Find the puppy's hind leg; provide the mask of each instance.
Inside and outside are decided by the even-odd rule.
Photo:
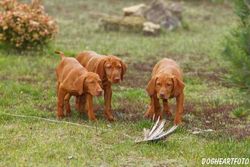
[[[65,95],[67,96],[64,97],[65,106],[66,110],[66,115],[67,117],[71,116],[70,100],[71,96],[69,93]]]
[[[80,111],[80,97],[82,96],[75,96],[75,108],[79,113]]]
[[[57,116],[59,119],[64,117],[65,116],[63,112],[64,106],[64,98],[66,94],[66,92],[62,89],[59,87],[58,92],[57,108]]]
[[[59,88],[60,84],[60,83],[61,82],[57,81],[56,86],[56,91],[58,97]]]

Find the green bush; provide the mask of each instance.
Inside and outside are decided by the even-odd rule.
[[[230,78],[233,81],[239,85],[243,88],[245,88],[250,89],[250,5],[247,0],[236,0],[234,1],[235,5],[235,13],[239,16],[240,20],[240,22],[238,26],[233,30],[232,31],[231,35],[226,38],[224,54],[231,62],[231,66],[230,70],[232,74]]]
[[[0,41],[3,43],[11,46],[18,49],[28,49],[41,47],[46,44],[47,44],[49,40],[53,39],[57,31],[57,26],[54,20],[45,13],[44,8],[41,4],[39,0],[32,0],[32,3],[30,4],[21,3],[16,0],[2,0],[0,3]]]

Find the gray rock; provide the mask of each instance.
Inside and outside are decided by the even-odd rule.
[[[174,29],[180,26],[181,26],[181,22],[182,14],[181,16],[182,11],[182,7],[180,4],[174,3],[168,5],[164,0],[153,0],[151,3],[144,12],[144,16],[146,20],[152,22],[156,24],[160,24],[162,27],[167,29],[170,30]]]

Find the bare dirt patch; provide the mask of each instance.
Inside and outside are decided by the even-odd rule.
[[[125,86],[134,88],[138,87],[141,88],[145,88],[151,76],[151,73],[153,68],[156,63],[156,60],[150,60],[147,62],[142,61],[140,62],[133,62],[128,63],[128,67],[129,67],[125,76],[125,78],[123,84]]]
[[[197,71],[195,72],[186,72],[185,75],[186,77],[193,78],[199,78],[203,80],[211,81],[216,82],[221,82],[222,80],[223,73],[222,75],[222,73],[218,71],[219,72],[207,72]]]
[[[185,55],[173,53],[161,53],[161,54],[154,56],[152,54],[152,57],[146,60],[144,60],[133,62],[127,62],[128,66],[128,69],[124,79],[123,86],[145,88],[151,76],[151,73],[155,64],[161,59],[165,57],[170,58],[178,62],[180,65],[182,69],[184,77],[184,79],[188,79],[197,78],[201,80],[204,80],[213,83],[218,83],[223,84],[223,77],[228,71],[225,69],[220,67],[215,64],[211,65],[214,67],[212,71],[210,70],[211,62],[210,58],[205,55],[201,56],[202,55],[188,55],[190,54]],[[129,53],[124,53],[122,54],[117,54],[117,56],[122,57],[126,57],[130,56]],[[204,59],[199,58],[204,56]],[[192,60],[192,62],[189,61]]]
[[[38,82],[34,77],[30,76],[21,76],[16,79],[20,82],[27,83],[37,83]]]
[[[142,72],[143,73],[140,73],[130,72],[135,74],[131,75],[128,75],[126,76],[124,82],[123,80],[122,86],[124,86],[134,88],[145,88],[150,78],[148,77],[151,75],[148,75]]]
[[[46,112],[51,112],[56,111],[56,103],[50,103],[52,104],[47,105],[49,104],[40,104],[36,105],[36,108],[41,111]]]
[[[119,108],[115,110],[114,110],[118,118],[124,121],[130,121],[134,122],[139,120],[144,119],[143,116],[143,112],[145,112],[147,108],[147,105],[141,102],[135,101],[132,104],[131,102],[127,100],[123,100],[121,103]]]
[[[2,81],[6,80],[10,80],[10,77],[9,77],[5,75],[0,75],[0,80]]]
[[[170,58],[174,60],[180,65],[184,75],[184,78],[199,78],[203,80],[209,80],[207,81],[217,82],[221,81],[223,76],[228,72],[225,68],[221,67],[221,65],[210,57],[206,55],[185,54],[178,54],[170,52],[166,52],[168,53],[163,53],[158,55],[159,59],[165,57]],[[210,69],[212,68],[213,70]]]
[[[223,105],[215,107],[207,103],[186,103],[184,107],[185,114],[184,115],[183,121],[187,129],[196,129],[196,128],[205,130],[212,129],[214,133],[220,136],[228,136],[233,137],[237,139],[243,139],[250,136],[250,125],[246,118],[238,118],[232,117],[231,112],[239,106],[233,105]],[[130,102],[132,101],[124,100],[120,102],[120,107],[114,110],[114,112],[119,120],[126,121],[130,121],[132,122],[145,119],[143,116],[144,112],[146,112],[148,104],[143,103],[138,101]],[[172,118],[166,118],[173,122],[175,111],[175,105],[171,103],[171,111],[173,115]]]
[[[224,135],[228,135],[236,138],[237,139],[242,139],[250,136],[249,124],[246,118],[238,118],[232,117],[232,116],[231,112],[239,106],[233,105],[223,105],[215,107],[214,107],[207,103],[200,103],[194,104],[188,103],[185,107],[185,112],[192,117],[189,118],[184,120],[186,123],[188,129],[198,128],[203,129],[211,129],[215,131],[217,133]]]

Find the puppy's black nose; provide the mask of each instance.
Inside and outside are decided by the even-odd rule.
[[[160,97],[163,98],[164,98],[164,94],[162,93],[160,93]]]
[[[119,82],[120,81],[120,77],[119,79],[118,77],[114,79],[115,82]]]
[[[101,96],[103,92],[104,91],[100,90],[98,92],[98,96]]]

